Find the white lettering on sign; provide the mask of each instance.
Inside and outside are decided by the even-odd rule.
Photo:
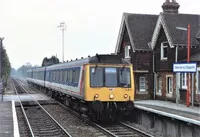
[[[173,65],[173,72],[196,72],[197,69],[196,64],[197,63],[176,63],[174,64]]]

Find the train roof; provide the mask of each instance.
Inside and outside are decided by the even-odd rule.
[[[32,70],[35,72],[40,71],[44,71],[46,67],[47,66],[43,67],[40,67]]]
[[[68,66],[81,66],[81,65],[89,63],[94,64],[100,63],[101,64],[130,64],[129,62],[121,58],[121,56],[117,55],[107,55],[103,54],[99,55],[97,53],[97,55],[86,58],[84,58],[77,60],[70,61],[59,64],[52,65],[47,67],[47,70],[50,69],[56,68],[60,68]]]
[[[28,70],[26,71],[28,72],[30,72],[35,71],[33,72],[37,71],[41,71],[45,70],[46,66],[44,67],[33,68]]]
[[[35,68],[28,70],[29,73],[31,70],[36,71],[41,71],[45,70],[46,67],[46,70],[57,68],[59,69],[59,68],[61,69],[67,66],[68,66],[72,67],[71,66],[75,67],[75,66],[79,67],[77,66],[83,66],[81,65],[89,63],[94,64],[98,64],[96,63],[105,64],[129,64],[131,63],[127,61],[120,57],[122,56],[118,55],[108,55],[102,54],[100,55],[96,54],[95,56],[87,57],[89,58],[84,58],[77,60],[70,61],[58,64],[50,65],[52,66],[47,66],[43,67]]]

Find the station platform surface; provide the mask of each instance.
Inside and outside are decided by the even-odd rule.
[[[193,106],[187,107],[186,105],[180,104],[175,103],[167,101],[153,100],[142,100],[140,101],[135,101],[135,107],[139,109],[147,111],[161,115],[166,116],[171,118],[176,119],[200,126],[200,107],[197,107]]]
[[[3,101],[12,101],[12,100],[16,102],[18,102],[20,97],[21,102],[22,101],[28,101],[39,100],[37,101],[42,100],[51,100],[51,98],[46,96],[47,95],[41,94],[30,94],[32,95],[24,94],[21,94],[17,95],[4,95],[3,97]]]
[[[12,101],[7,101],[5,102],[1,101],[0,104],[0,137],[19,137],[19,133],[17,119],[15,108],[14,101],[10,102]]]

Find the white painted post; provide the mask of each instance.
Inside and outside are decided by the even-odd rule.
[[[194,105],[194,73],[192,73],[192,101],[191,99],[192,103],[192,108]]]

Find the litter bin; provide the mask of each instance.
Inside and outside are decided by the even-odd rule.
[[[180,101],[182,102],[186,102],[186,95],[187,89],[179,89],[180,93]]]

